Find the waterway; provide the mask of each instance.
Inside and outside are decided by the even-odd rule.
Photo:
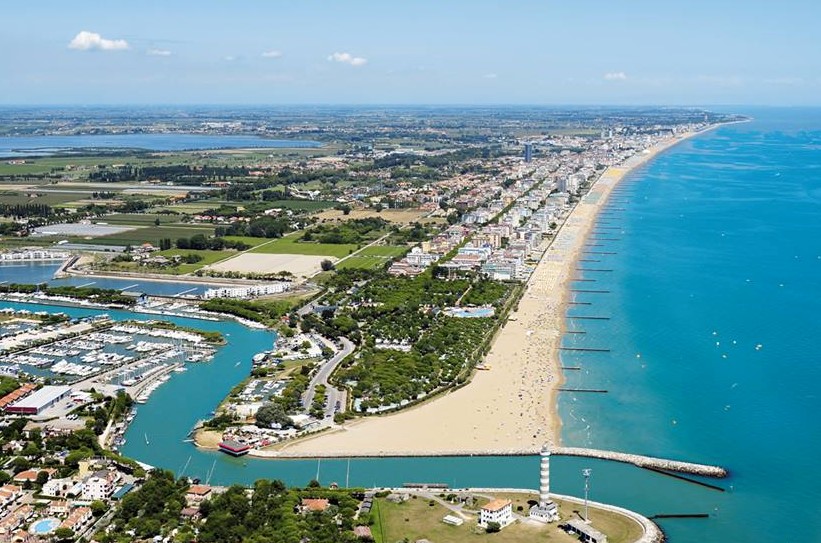
[[[318,476],[321,482],[368,486],[397,486],[407,482],[441,482],[457,487],[538,487],[538,457],[477,457],[365,459],[339,460],[265,460],[246,457],[234,458],[215,452],[199,450],[185,439],[198,420],[208,418],[215,407],[235,384],[247,376],[251,368],[251,355],[271,347],[276,335],[271,332],[251,329],[232,321],[211,322],[180,318],[163,318],[171,322],[206,330],[217,330],[225,334],[228,344],[218,350],[212,362],[189,364],[189,371],[172,375],[170,381],[155,391],[148,403],[139,406],[137,415],[127,432],[123,453],[142,462],[174,471],[178,474],[208,480],[213,484],[250,484],[261,478],[276,478],[293,485],[303,485]],[[582,468],[592,467],[594,471],[592,499],[624,506],[649,514],[721,507],[726,495],[677,481],[627,465],[586,459],[553,457],[551,480],[555,492],[580,496],[583,492]],[[50,308],[77,317],[105,313],[116,319],[149,319],[153,317],[122,311],[67,307]],[[43,310],[44,306],[22,303],[0,302],[0,307]]]
[[[54,274],[59,268],[60,264],[55,262],[33,261],[27,262],[0,263],[0,281],[9,283],[36,284],[46,283],[56,286],[86,286],[98,288],[119,290],[160,296],[195,295],[201,294],[214,286],[203,283],[175,281],[171,278],[167,281],[155,280],[144,280],[137,278],[111,278],[72,276],[55,279]]]
[[[161,134],[84,135],[68,136],[34,136],[0,137],[0,158],[19,158],[77,153],[90,150],[109,149],[126,149],[156,151],[173,151],[254,148],[312,148],[321,146],[320,142],[303,140],[276,140],[247,135],[209,135],[178,133]]]

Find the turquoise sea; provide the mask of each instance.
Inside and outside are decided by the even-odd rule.
[[[575,295],[577,300],[593,304],[572,306],[567,327],[588,332],[565,337],[565,345],[611,348],[611,352],[562,357],[566,365],[580,365],[583,370],[566,372],[570,386],[610,390],[607,394],[563,395],[559,401],[566,443],[623,450],[723,465],[732,471],[727,493],[686,504],[687,512],[710,512],[710,520],[669,521],[663,525],[675,541],[779,541],[797,536],[782,520],[795,520],[805,541],[821,541],[821,472],[816,465],[821,449],[821,424],[815,418],[821,409],[821,357],[818,353],[821,316],[821,111],[815,109],[751,110],[752,122],[722,127],[676,146],[629,176],[618,188],[599,220],[588,252],[617,254],[586,254],[579,267],[613,271],[581,272],[578,288],[611,292]],[[572,319],[573,315],[609,316],[607,321]]]
[[[576,294],[576,300],[592,304],[572,306],[567,328],[587,332],[566,336],[565,345],[610,348],[610,352],[564,356],[564,364],[583,368],[566,373],[570,387],[608,389],[608,394],[561,394],[559,405],[566,445],[591,446],[718,464],[731,469],[731,477],[718,483],[728,490],[723,493],[621,464],[559,457],[553,458],[551,483],[555,492],[582,495],[581,468],[592,467],[591,498],[653,514],[709,513],[709,519],[659,521],[672,542],[722,542],[821,541],[821,472],[814,467],[821,448],[821,425],[813,419],[821,407],[819,355],[816,348],[821,299],[821,110],[745,110],[755,121],[722,127],[675,146],[623,180],[601,217],[588,250],[604,254],[588,254],[578,267],[613,271],[580,272],[579,288],[609,291],[597,294]],[[218,483],[249,483],[258,478],[280,478],[291,484],[303,484],[318,475],[323,483],[346,481],[348,461],[263,461],[198,451],[184,438],[197,419],[205,418],[227,391],[250,370],[250,355],[270,346],[274,334],[251,330],[231,322],[186,321],[187,325],[224,331],[230,343],[209,363],[195,366],[158,389],[140,411],[128,433],[124,453],[139,460]],[[445,482],[454,486],[537,486],[538,459],[530,457],[351,460],[349,473],[351,485],[396,485],[411,481]],[[610,317],[607,321],[573,319],[573,315]],[[77,316],[95,310],[59,308]],[[115,319],[134,315],[109,310]]]

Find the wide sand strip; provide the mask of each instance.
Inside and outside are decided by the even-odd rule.
[[[498,334],[486,361],[491,371],[478,371],[469,385],[411,409],[387,416],[368,418],[347,425],[342,429],[286,445],[280,452],[270,451],[271,456],[297,456],[416,455],[494,453],[537,451],[546,441],[558,445],[560,423],[556,409],[555,390],[562,380],[558,351],[565,319],[567,289],[578,255],[599,211],[613,188],[631,169],[647,161],[659,152],[691,135],[687,134],[667,141],[633,157],[620,167],[610,167],[599,179],[572,212],[533,273],[518,307]]]

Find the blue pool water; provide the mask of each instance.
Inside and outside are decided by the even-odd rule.
[[[59,527],[62,522],[58,519],[54,518],[45,518],[34,522],[31,526],[30,531],[35,534],[42,535],[51,533]]]

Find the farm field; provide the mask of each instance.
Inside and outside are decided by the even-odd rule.
[[[298,210],[316,211],[333,207],[333,206],[337,205],[337,202],[331,201],[325,201],[319,200],[315,201],[311,200],[274,200],[265,202],[273,207],[280,208]]]
[[[337,258],[341,258],[353,252],[357,249],[357,245],[351,244],[324,244],[308,242],[297,242],[297,240],[302,234],[302,232],[295,232],[274,240],[269,243],[262,244],[251,250],[252,253],[278,254],[288,254],[320,256],[332,256]]]
[[[159,246],[161,238],[169,238],[174,242],[179,238],[189,238],[197,234],[202,234],[207,237],[213,235],[214,229],[210,227],[152,226],[148,227],[139,227],[126,232],[93,238],[93,243],[103,245],[140,245],[144,243],[150,243],[155,246]],[[73,243],[86,243],[90,241],[84,237],[74,236],[63,238],[59,237],[43,238],[52,240],[67,239]]]
[[[175,224],[179,224],[180,216],[171,214],[142,213],[117,213],[115,214],[107,215],[95,221],[97,223],[106,223],[114,225],[128,225],[151,226],[155,225],[155,221],[159,219],[160,225]]]
[[[354,219],[377,218],[381,218],[389,222],[402,223],[410,223],[419,221],[430,212],[417,209],[387,209],[379,212],[369,209],[354,209],[347,216],[340,210],[329,209],[316,215],[321,220],[336,220],[341,221]]]
[[[19,192],[15,190],[0,190],[0,205],[39,204],[49,205],[53,207],[83,199],[90,195],[66,192],[45,192],[41,193],[34,189]],[[39,194],[34,197],[29,197],[28,194]]]

